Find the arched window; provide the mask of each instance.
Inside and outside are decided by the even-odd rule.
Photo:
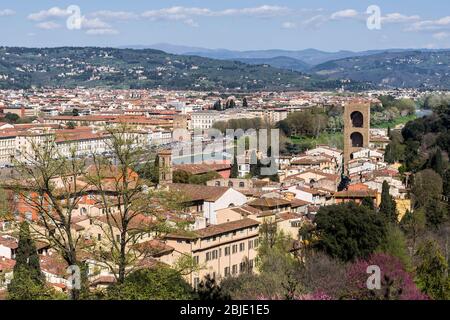
[[[358,132],[355,132],[351,134],[350,137],[352,145],[352,147],[363,147],[363,138],[362,134]]]
[[[357,111],[353,111],[350,116],[352,123],[353,127],[363,127],[364,119],[364,118],[361,112]]]
[[[228,187],[233,187],[233,182],[231,181],[228,182]]]

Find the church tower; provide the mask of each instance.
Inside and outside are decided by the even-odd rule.
[[[171,150],[163,150],[159,152],[158,151],[159,164],[158,169],[159,167],[159,183],[160,185],[170,183],[172,183],[172,170],[173,172],[172,163],[172,154]]]
[[[366,101],[357,101],[355,100],[344,106],[344,174],[348,174],[348,163],[351,159],[351,154],[356,151],[362,148],[369,148],[370,122],[370,103]]]

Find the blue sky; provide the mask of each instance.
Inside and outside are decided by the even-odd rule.
[[[381,49],[386,48],[450,48],[450,2],[446,0],[395,0],[352,0],[346,1],[326,0],[290,0],[278,1],[238,0],[211,0],[159,1],[129,0],[123,1],[107,0],[72,0],[68,1],[50,0],[0,0],[0,45],[37,47],[52,46],[101,46],[146,45],[163,42],[181,45],[239,50],[262,49],[296,49],[315,48],[328,51]],[[366,11],[371,4],[380,8],[380,29],[370,30],[366,24],[368,15]],[[80,9],[80,16],[67,9],[73,4]]]

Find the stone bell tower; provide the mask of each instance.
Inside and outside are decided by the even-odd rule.
[[[370,128],[370,102],[356,100],[354,101],[350,102],[344,106],[344,170],[345,174],[348,174],[348,163],[351,158],[352,153],[362,148],[369,148]]]
[[[169,183],[172,183],[172,170],[173,172],[172,163],[172,154],[171,150],[163,150],[159,152],[158,151],[159,165],[159,184],[161,185]]]

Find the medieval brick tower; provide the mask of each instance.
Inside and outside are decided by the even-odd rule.
[[[351,154],[356,151],[362,148],[369,148],[370,115],[370,103],[363,101],[353,101],[344,106],[344,171],[347,175],[348,163],[351,158]]]
[[[159,165],[159,183],[160,185],[170,183],[172,183],[172,170],[173,172],[172,163],[172,154],[171,150],[163,150],[159,152],[158,151]]]

